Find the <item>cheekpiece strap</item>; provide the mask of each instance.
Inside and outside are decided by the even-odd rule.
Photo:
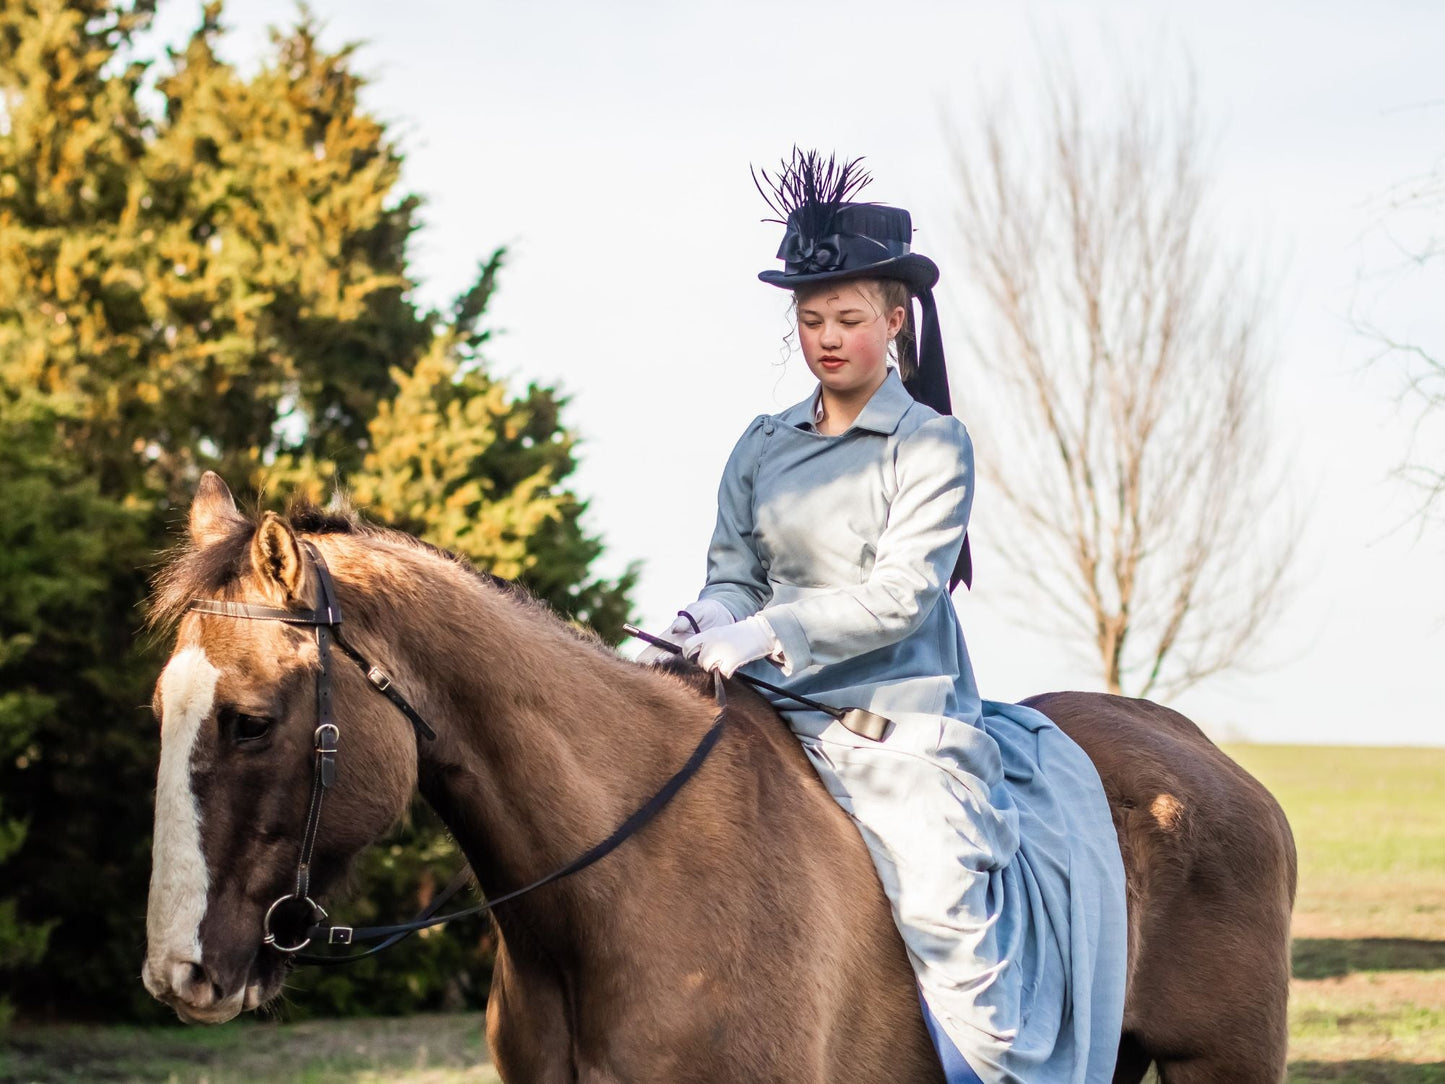
[[[342,616],[333,580],[323,556],[311,542],[301,542],[312,559],[314,569],[317,574],[320,597],[320,605],[316,613],[328,616],[324,624],[338,626],[342,623]]]

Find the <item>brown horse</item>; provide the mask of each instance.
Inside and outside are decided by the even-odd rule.
[[[313,897],[337,880],[352,857],[394,823],[417,785],[457,837],[484,892],[491,898],[559,868],[613,830],[686,761],[717,712],[698,676],[634,664],[571,629],[526,595],[404,535],[313,513],[248,522],[216,475],[204,477],[190,513],[191,546],[162,573],[154,619],[178,625],[175,650],[156,687],[161,736],[145,987],[189,1021],[222,1022],[278,993],[286,958],[261,942],[266,907],[293,890],[313,771],[320,650],[309,629],[186,611],[193,597],[301,610],[318,607],[318,571],[303,545],[313,545],[332,571],[350,645],[384,666],[438,735],[428,742],[349,665],[331,665],[340,772],[326,799],[312,866]],[[913,975],[864,844],[849,819],[823,789],[795,740],[764,700],[730,685],[729,723],[711,756],[662,814],[597,865],[496,909],[499,945],[486,1022],[497,1067],[507,1081],[941,1081],[941,1073],[921,1018]],[[1279,1081],[1283,1072],[1294,854],[1288,826],[1273,799],[1185,719],[1148,702],[1068,692],[1034,700],[1094,757],[1114,809],[1129,882],[1131,966],[1118,1081],[1139,1081],[1152,1059],[1168,1082]]]

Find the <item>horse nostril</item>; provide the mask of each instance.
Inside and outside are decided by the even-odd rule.
[[[170,982],[173,993],[183,1001],[195,1007],[206,1007],[221,999],[221,992],[200,963],[186,960],[177,960],[170,969]]]

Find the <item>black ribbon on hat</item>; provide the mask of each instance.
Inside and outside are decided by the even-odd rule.
[[[794,274],[810,274],[841,269],[845,264],[846,258],[843,253],[843,240],[841,235],[834,234],[818,239],[805,239],[799,231],[793,230],[785,237],[783,257],[788,272]]]
[[[922,314],[919,330],[917,361],[913,374],[902,382],[915,400],[945,416],[952,415],[951,397],[944,355],[940,324],[935,300],[931,289],[925,288],[916,292]],[[973,568],[969,540],[966,533],[950,582],[950,591],[961,582],[971,589]]]
[[[951,398],[936,303],[931,289],[921,289],[917,293],[922,315],[919,331],[918,356],[914,372],[903,384],[916,401],[923,403],[944,416],[952,414]]]

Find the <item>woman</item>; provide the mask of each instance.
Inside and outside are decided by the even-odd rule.
[[[1112,1072],[1122,1021],[1125,957],[1124,874],[1106,801],[1092,763],[1059,729],[1031,708],[981,701],[949,591],[967,572],[965,532],[973,493],[972,447],[966,429],[951,413],[932,289],[938,268],[910,250],[911,224],[907,211],[848,200],[868,179],[855,166],[796,152],[772,185],[771,203],[785,225],[782,271],[763,271],[762,281],[794,290],[798,335],[805,361],[820,383],[814,395],[780,414],[757,417],[739,440],[724,471],[705,587],[669,631],[702,666],[730,675],[739,668],[836,707],[863,707],[894,721],[882,741],[855,734],[827,715],[777,703],[832,795],[853,818],[870,849],[918,978],[925,1015],[949,1082],[1107,1082]],[[915,370],[909,344],[913,295],[923,309],[922,346]],[[889,344],[909,373],[889,367]]]

